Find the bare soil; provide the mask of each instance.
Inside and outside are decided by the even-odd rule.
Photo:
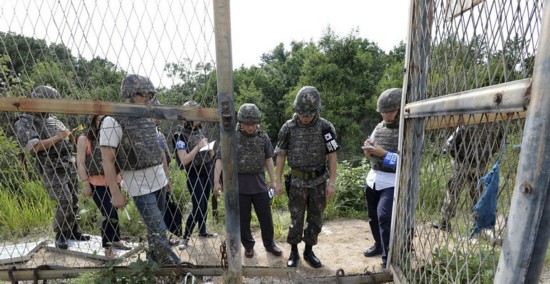
[[[367,272],[377,272],[381,270],[381,260],[380,256],[369,258],[363,256],[364,249],[374,244],[367,221],[341,219],[326,222],[319,237],[318,245],[314,246],[314,252],[324,265],[320,268],[312,268],[302,258],[299,262],[295,272],[302,277],[334,276],[340,269],[345,275],[360,274]],[[43,247],[34,254],[31,259],[17,265],[20,268],[33,268],[44,264],[71,267],[100,267],[105,265],[105,260],[95,259],[76,254],[69,255],[60,251],[49,249]],[[183,261],[199,265],[219,265],[221,255],[219,251],[220,246],[225,237],[219,236],[211,239],[192,238],[188,249],[180,250],[175,247],[173,249]],[[280,239],[277,244],[283,251],[283,255],[279,257],[274,256],[266,251],[262,246],[260,230],[253,235],[256,240],[255,253],[254,258],[245,258],[244,250],[241,246],[243,266],[276,267],[286,268],[286,264],[290,251],[290,245]],[[123,265],[129,264],[139,258],[144,259],[145,255],[140,251],[124,259]],[[298,246],[301,257],[304,247],[303,243]],[[48,246],[52,246],[51,239]],[[103,253],[99,247],[98,252]]]

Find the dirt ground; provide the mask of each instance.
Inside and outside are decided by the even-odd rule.
[[[312,268],[301,258],[295,271],[303,277],[332,276],[336,275],[337,270],[341,269],[347,275],[364,273],[365,271],[376,272],[381,271],[381,261],[380,256],[369,258],[363,257],[363,249],[372,246],[374,242],[367,222],[363,220],[346,220],[342,219],[326,222],[320,235],[318,245],[314,246],[314,252],[324,265],[320,268]],[[197,265],[219,265],[220,259],[219,247],[225,238],[223,235],[212,239],[191,238],[189,247],[185,250],[180,250],[175,247],[173,249],[179,256],[182,261],[190,262]],[[31,259],[16,266],[21,268],[28,267],[36,267],[43,264],[58,265],[69,267],[82,267],[86,266],[99,267],[104,265],[106,261],[79,256],[62,254],[53,249],[42,248],[33,255]],[[254,236],[256,240],[255,253],[254,258],[245,258],[244,250],[241,246],[243,266],[280,267],[285,267],[290,251],[290,245],[282,241],[276,242],[283,251],[282,257],[276,257],[264,250],[259,230]],[[139,258],[144,258],[144,254],[138,252],[126,258],[123,264],[128,264]],[[304,248],[303,243],[299,247],[301,257]],[[54,244],[49,242],[50,247]]]
[[[381,272],[381,261],[380,256],[369,258],[363,257],[363,250],[374,244],[368,223],[364,220],[353,220],[341,219],[326,222],[320,235],[318,245],[314,246],[314,251],[324,265],[320,268],[311,268],[302,258],[299,262],[295,272],[302,277],[311,277],[334,276],[340,268],[346,275],[361,274],[367,272]],[[199,265],[219,265],[220,254],[219,248],[225,236],[219,236],[211,239],[192,238],[189,247],[185,250],[180,250],[174,247],[174,251],[178,254],[182,261],[190,262]],[[89,266],[100,267],[104,265],[104,261],[81,257],[64,255],[42,248],[33,255],[32,259],[18,265],[18,267],[35,267],[43,264],[68,266],[69,267],[80,267]],[[290,250],[290,245],[278,240],[278,245],[283,251],[282,257],[276,257],[266,252],[262,246],[260,232],[254,234],[256,241],[254,258],[246,258],[241,246],[243,266],[278,267],[286,267],[286,263]],[[539,283],[550,283],[550,268],[544,267]],[[135,261],[136,257],[144,258],[144,253],[136,253],[125,259],[124,265]],[[303,251],[303,244],[299,248],[301,256]]]
[[[317,257],[322,261],[323,265],[321,268],[313,268],[306,263],[302,258],[299,262],[297,268],[297,274],[311,276],[331,276],[335,275],[337,270],[342,269],[346,275],[364,273],[365,271],[376,272],[381,270],[381,260],[380,256],[368,258],[363,255],[363,251],[374,244],[368,223],[363,220],[347,220],[342,219],[326,222],[319,237],[318,244],[313,249]],[[283,250],[283,256],[279,257],[275,257],[265,251],[261,243],[261,239],[259,232],[254,236],[256,240],[255,254],[254,258],[249,259],[244,257],[243,251],[243,265],[252,266],[269,266],[286,267],[286,263],[290,252],[290,246],[286,243],[278,243],[279,247]],[[304,246],[303,243],[299,245],[300,256],[302,256]]]

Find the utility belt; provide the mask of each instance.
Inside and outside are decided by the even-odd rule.
[[[323,175],[326,171],[326,164],[323,164],[313,171],[308,172],[295,169],[291,169],[290,174],[294,177],[298,178],[302,180],[311,180]]]

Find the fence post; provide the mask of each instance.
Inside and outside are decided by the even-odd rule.
[[[416,1],[412,0],[410,6],[411,12],[409,37],[406,55],[405,64],[407,71],[404,77],[403,86],[403,92],[400,115],[400,128],[399,143],[400,165],[396,174],[397,181],[394,196],[395,200],[392,219],[391,234],[391,253],[389,261],[393,271],[402,271],[403,257],[410,253],[403,250],[408,248],[414,234],[414,225],[415,206],[418,199],[420,167],[421,169],[422,150],[424,142],[424,118],[405,119],[405,104],[421,100],[426,98],[428,66],[428,60],[430,49],[430,35],[433,13],[432,0]]]
[[[550,60],[550,5],[544,5],[543,15],[538,48],[536,55],[531,90],[529,107],[527,113],[521,147],[521,151],[508,222],[494,283],[538,283],[543,266],[548,246],[550,225],[550,200],[548,195],[550,188],[550,149],[546,148],[550,145],[550,111]]]
[[[224,194],[225,200],[226,219],[228,274],[225,280],[229,283],[242,283],[242,264],[240,246],[239,192],[238,194],[237,173],[235,131],[236,122],[233,91],[233,83],[231,37],[230,5],[229,0],[214,0],[214,21],[215,31],[218,107],[220,121],[220,137],[222,153]]]

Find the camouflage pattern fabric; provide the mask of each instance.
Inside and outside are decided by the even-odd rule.
[[[391,152],[396,153],[398,152],[399,123],[392,123],[391,126],[384,122],[380,122],[376,127],[374,131],[375,138],[374,139],[375,143],[379,145],[384,149]],[[370,159],[371,169],[387,172],[395,172],[395,169],[388,169],[382,166],[383,161],[385,157],[378,157],[373,155]]]
[[[468,187],[470,197],[473,203],[476,203],[480,195],[483,191],[483,187],[476,189],[477,183],[480,178],[485,175],[492,156],[499,151],[502,142],[504,129],[501,124],[496,122],[469,126],[458,126],[453,135],[447,142],[446,149],[454,159],[452,166],[452,171],[451,176],[447,182],[447,194],[444,205],[442,209],[444,220],[448,221],[455,216],[457,208],[458,199],[464,187]]]
[[[175,140],[174,143],[180,140],[185,142],[189,150],[190,151],[197,146],[201,139],[206,138],[205,133],[199,128],[192,130],[188,128],[182,126],[178,126],[179,130],[174,135]],[[202,165],[211,163],[215,157],[209,153],[212,151],[203,151],[197,153],[194,158],[192,162],[187,165],[186,169],[189,169],[194,166],[198,171]],[[179,158],[176,154],[177,161],[181,168],[183,167],[180,163]]]
[[[247,103],[241,106],[237,114],[237,118],[238,122],[245,123],[252,123],[259,124],[261,119],[261,114],[257,106],[253,104]]]
[[[288,194],[288,206],[291,216],[291,221],[287,238],[287,242],[290,244],[297,244],[303,241],[309,245],[316,245],[318,241],[318,235],[321,231],[323,223],[323,215],[326,205],[326,195],[325,191],[326,183],[322,183],[316,186],[304,188],[292,186]],[[307,219],[304,219],[306,215],[305,212],[307,209]],[[304,223],[308,224],[304,230]]]
[[[76,222],[75,214],[78,207],[78,184],[75,164],[74,159],[71,155],[72,146],[68,141],[68,139],[64,139],[47,150],[42,151],[36,154],[36,169],[41,176],[50,198],[56,202],[53,226],[54,232],[59,233],[72,230]],[[21,145],[25,147],[29,140],[34,139],[44,140],[54,136],[60,131],[64,130],[65,126],[56,118],[52,116],[24,114],[14,125],[15,132]]]
[[[318,114],[320,109],[320,94],[318,90],[314,87],[308,86],[304,86],[306,87],[301,88],[298,93],[293,104],[294,110],[297,113],[301,115],[311,115]]]
[[[326,156],[327,150],[323,135],[323,130],[328,129],[335,133],[333,125],[323,118],[317,117],[308,125],[302,124],[296,116],[293,119],[289,120],[284,124],[279,132],[279,140],[275,152],[278,153],[283,152],[287,156],[289,165],[291,168],[306,172],[314,171],[320,166],[326,163]]]
[[[325,170],[316,178],[305,180],[295,176],[291,177],[290,188],[286,188],[289,196],[288,206],[291,216],[291,222],[287,239],[288,244],[298,244],[303,240],[307,245],[316,245],[323,223],[323,213],[326,206],[326,182],[329,172]],[[336,133],[332,123],[318,116],[307,125],[302,124],[296,116],[292,119],[286,122],[279,132],[279,140],[275,151],[276,155],[285,155],[291,168],[306,172],[316,171],[321,167],[325,167],[328,151],[323,132],[330,132],[335,139]],[[304,222],[308,223],[304,231]],[[307,212],[307,220],[304,219]]]
[[[152,120],[147,118],[121,117],[115,117],[122,127],[123,131],[123,136],[117,149],[116,154],[116,161],[118,169],[126,171],[134,171],[162,164],[162,153],[157,138],[156,126]]]
[[[382,113],[390,112],[395,110],[400,109],[401,105],[402,89],[397,88],[393,88],[385,91],[379,96],[377,104],[377,112]]]
[[[239,129],[237,136],[237,150],[238,156],[237,165],[239,174],[252,174],[263,173],[266,162],[264,150],[265,143],[265,139],[268,135],[264,131],[258,130],[254,134],[250,135]]]
[[[133,74],[125,77],[122,82],[121,87],[121,94],[123,98],[131,98],[135,94],[157,93],[154,87],[149,78],[139,75]]]
[[[97,135],[95,139],[88,140],[90,141],[90,151],[91,151],[90,155],[86,155],[85,160],[85,165],[88,175],[88,176],[97,175],[103,175],[104,173],[103,167],[102,164],[102,159],[101,150],[99,144],[99,140]]]

